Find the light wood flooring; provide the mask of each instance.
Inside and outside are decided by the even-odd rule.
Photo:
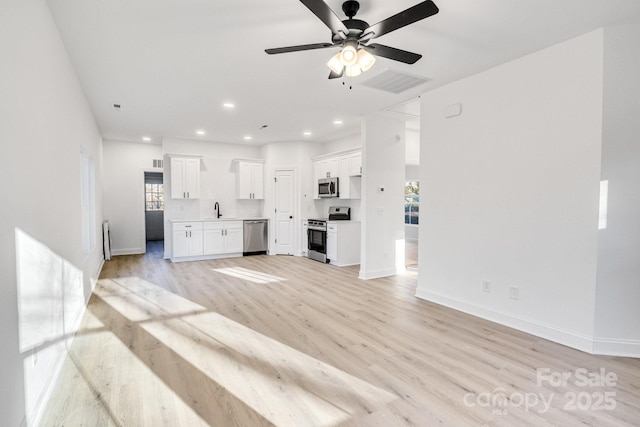
[[[594,356],[415,298],[416,271],[390,278],[365,281],[357,279],[358,267],[339,268],[299,257],[259,256],[177,264],[164,260],[156,249],[143,256],[120,256],[106,263],[41,425],[46,426],[400,426],[478,426],[547,426],[637,426],[640,419],[640,360]],[[618,377],[613,386],[580,385],[576,380],[578,372],[600,375],[601,369]],[[548,374],[571,375],[566,385],[538,384],[536,369],[548,369]],[[574,392],[576,409],[570,410]]]

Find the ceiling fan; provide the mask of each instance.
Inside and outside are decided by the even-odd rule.
[[[371,68],[377,56],[409,64],[413,64],[420,59],[422,55],[376,43],[368,44],[368,41],[438,13],[439,9],[431,0],[427,0],[422,2],[373,25],[359,19],[353,19],[360,7],[359,1],[348,0],[343,3],[342,9],[348,19],[341,21],[323,0],[299,0],[312,12],[332,31],[332,42],[301,45],[268,49],[264,50],[268,54],[276,54],[308,50],[336,47],[340,47],[341,51],[331,58],[327,64],[331,70],[330,79],[342,77],[345,73],[349,77],[356,76]]]

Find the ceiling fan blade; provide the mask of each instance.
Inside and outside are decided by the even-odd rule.
[[[309,50],[318,49],[329,48],[335,45],[331,43],[314,43],[316,44],[311,44],[292,46],[277,48],[265,49],[266,54],[276,54],[292,52]]]
[[[337,34],[342,33],[346,39],[349,31],[345,25],[323,0],[299,0],[313,13],[331,30],[333,34]]]
[[[361,47],[373,55],[378,56],[397,61],[409,64],[413,64],[419,60],[422,56],[422,55],[391,47],[384,45],[374,43],[369,45],[363,46]]]
[[[430,0],[427,0],[375,24],[364,30],[363,34],[373,32],[374,34],[372,38],[376,38],[388,33],[438,13],[439,11],[438,7]]]
[[[332,69],[328,78],[330,79],[334,79],[342,77],[344,73],[344,68],[343,71],[338,74],[339,73],[335,73]]]

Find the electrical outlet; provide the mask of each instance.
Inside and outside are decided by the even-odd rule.
[[[482,288],[483,292],[491,293],[491,283],[492,282],[484,280],[486,281],[482,281]]]
[[[509,289],[509,294],[510,298],[515,300],[519,300],[519,287],[514,286],[510,286]]]

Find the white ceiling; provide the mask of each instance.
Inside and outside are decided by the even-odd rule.
[[[424,92],[570,38],[640,13],[640,0],[434,0],[440,9],[439,14],[380,37],[375,42],[422,54],[423,58],[412,66],[380,58],[369,72],[355,78],[328,80],[327,60],[338,50],[325,49],[268,56],[263,49],[309,43],[330,42],[330,30],[297,0],[48,0],[51,9],[103,135],[107,139],[138,141],[147,134],[157,143],[166,137],[245,143],[244,135],[252,135],[252,145],[275,141],[328,141],[358,131],[361,116],[406,103]],[[428,78],[429,82],[400,94],[393,94],[363,86],[363,82],[386,69]],[[416,4],[420,0],[362,0],[358,18],[373,24]],[[330,7],[343,19],[340,0],[326,0]],[[232,102],[237,106],[231,111],[222,107],[223,102]],[[205,129],[206,136],[196,137],[195,129]],[[401,111],[412,113],[413,108],[400,107]],[[311,136],[303,137],[303,130],[312,132]],[[338,119],[345,121],[339,126],[332,123]],[[121,104],[120,112],[112,104]]]

